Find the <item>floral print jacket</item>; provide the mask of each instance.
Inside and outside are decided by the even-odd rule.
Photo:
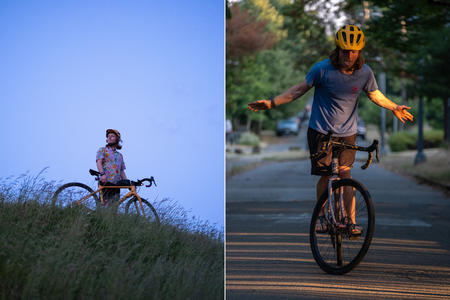
[[[125,166],[122,154],[108,146],[102,147],[97,151],[96,157],[96,161],[100,159],[102,160],[102,165],[108,182],[117,183],[121,178],[120,174],[122,170],[125,170]]]

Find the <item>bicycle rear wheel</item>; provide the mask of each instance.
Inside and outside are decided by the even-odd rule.
[[[79,204],[84,205],[88,210],[93,211],[100,205],[100,201],[98,197],[90,187],[84,184],[76,182],[72,182],[63,185],[57,189],[52,198],[52,205],[64,208]]]
[[[328,191],[323,193],[315,207],[312,217],[310,227],[310,243],[312,252],[315,260],[321,269],[330,274],[344,274],[350,271],[359,264],[367,252],[371,242],[373,235],[375,219],[373,203],[370,195],[366,188],[360,183],[353,179],[346,178],[334,181],[332,185],[333,193],[339,194],[339,188],[352,188],[355,199],[355,220],[358,225],[362,227],[362,234],[357,236],[352,236],[349,224],[351,222],[350,218],[341,215],[339,204],[335,208],[335,217],[337,222],[346,226],[338,226],[331,221],[331,216],[327,210],[325,210],[328,231],[322,234],[316,232],[315,228],[319,218],[319,214],[323,205],[327,209]],[[339,201],[339,197],[335,197],[335,201]]]
[[[141,197],[143,209],[145,210],[142,210],[142,208],[137,197],[133,197],[133,198],[129,200],[126,204],[125,209],[125,213],[127,214],[138,215],[143,216],[151,222],[154,222],[159,225],[160,223],[159,217],[156,211],[152,205],[145,199]]]

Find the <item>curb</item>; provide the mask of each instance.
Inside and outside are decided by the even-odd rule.
[[[425,183],[429,185],[435,186],[443,190],[447,193],[450,193],[450,185],[445,184],[423,177],[419,175],[411,175],[417,180],[421,182]]]
[[[382,164],[379,164],[381,167],[389,171],[402,176],[405,177],[409,178],[416,181],[420,184],[425,184],[440,190],[445,193],[445,194],[450,195],[450,185],[444,184],[424,177],[419,175],[409,174],[405,172],[398,170],[390,168]]]

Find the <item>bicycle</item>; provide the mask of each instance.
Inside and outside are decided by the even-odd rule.
[[[63,185],[57,189],[52,198],[52,205],[54,206],[65,207],[77,205],[83,205],[88,211],[92,212],[101,207],[105,207],[107,203],[103,197],[102,190],[107,189],[128,188],[129,192],[113,204],[116,208],[127,199],[132,198],[125,204],[125,213],[128,214],[142,215],[149,220],[158,224],[160,223],[159,217],[153,206],[145,199],[140,197],[136,190],[136,186],[142,186],[146,180],[149,184],[145,187],[151,187],[153,183],[156,187],[156,183],[153,176],[149,178],[145,178],[140,180],[135,181],[127,180],[128,181],[126,185],[101,185],[100,176],[100,172],[90,169],[89,172],[98,182],[98,189],[95,191],[90,187],[82,183],[76,182],[71,182]],[[97,196],[98,193],[100,197]]]
[[[361,169],[367,169],[373,161],[373,151],[376,151],[376,157],[378,162],[378,140],[374,140],[368,148],[331,140],[331,132],[326,137],[320,151],[312,155],[311,158],[318,158],[326,154],[327,149],[331,146],[332,156],[332,175],[328,182],[328,189],[322,194],[313,211],[310,226],[310,244],[313,256],[320,268],[329,274],[340,275],[349,272],[359,264],[368,251],[373,236],[375,220],[375,215],[373,201],[368,191],[363,184],[352,178],[339,178],[339,163],[338,158],[341,151],[348,149],[368,152],[368,159]],[[322,221],[324,225],[322,232],[316,231],[316,225]],[[355,224],[359,225],[356,231]]]

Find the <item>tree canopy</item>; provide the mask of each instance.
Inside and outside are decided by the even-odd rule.
[[[296,1],[292,2],[285,0],[272,1],[266,0],[245,0],[228,5],[231,17],[227,21],[226,27],[227,37],[227,63],[226,88],[227,116],[242,124],[248,124],[254,121],[266,121],[269,127],[274,125],[273,120],[289,117],[299,113],[306,101],[306,97],[296,104],[281,107],[275,110],[257,114],[249,114],[247,107],[249,102],[278,95],[291,86],[302,81],[310,67],[321,58],[326,58],[333,48],[332,43],[326,38],[325,27],[318,17],[313,13],[305,11],[305,7],[310,1]]]
[[[274,120],[292,116],[301,110],[308,97],[303,97],[295,103],[257,114],[249,114],[247,108],[249,102],[278,95],[291,86],[300,82],[314,63],[326,58],[334,47],[334,18],[324,18],[317,12],[331,9],[324,0],[306,0],[300,1],[278,0],[242,0],[228,5],[229,13],[227,21],[226,95],[227,115],[237,123],[249,125],[252,121],[264,121],[267,127],[273,126]],[[420,94],[430,99],[435,98],[447,99],[449,97],[450,77],[446,68],[449,62],[448,56],[450,30],[449,21],[449,2],[437,0],[419,0],[414,2],[402,0],[374,0],[370,1],[346,0],[340,2],[337,13],[346,15],[347,22],[362,26],[367,39],[364,55],[368,64],[376,71],[385,71],[388,76],[388,94],[400,96],[400,90],[406,88],[409,99]]]

